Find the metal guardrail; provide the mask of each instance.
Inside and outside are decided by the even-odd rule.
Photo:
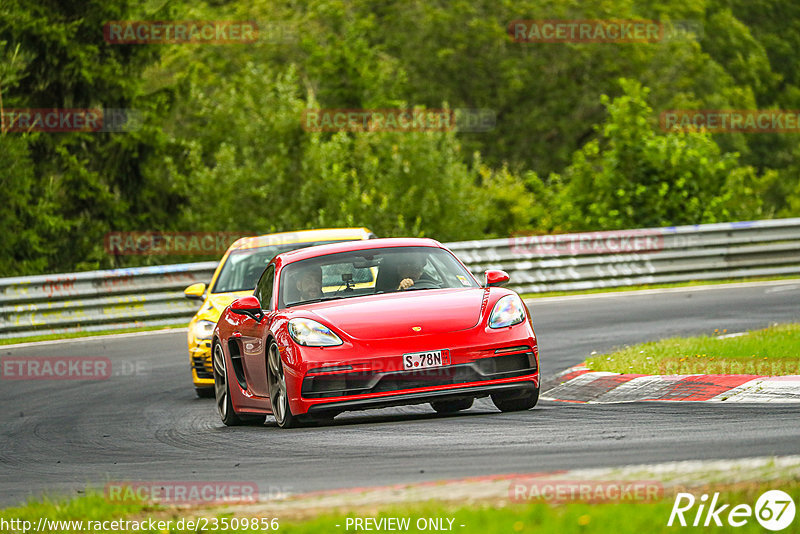
[[[209,282],[218,262],[207,262],[74,273],[0,279],[0,339],[42,334],[122,329],[131,327],[171,325],[187,321],[198,310],[198,303],[184,298],[183,290],[194,282]]]
[[[691,281],[800,274],[800,218],[768,220],[562,235],[558,236],[523,236],[504,239],[452,243],[447,246],[476,274],[486,269],[504,269],[510,274],[513,289],[525,293],[577,290]]]
[[[480,278],[485,269],[504,269],[511,275],[511,287],[523,293],[617,287],[647,284],[762,276],[800,275],[800,218],[543,236],[520,236],[502,239],[448,243],[448,247]],[[40,334],[121,329],[130,327],[175,324],[187,321],[198,309],[198,304],[183,297],[183,289],[192,283],[209,281],[218,262],[196,263],[0,279],[0,339]]]

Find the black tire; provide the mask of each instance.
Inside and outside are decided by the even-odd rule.
[[[267,351],[267,375],[270,399],[272,407],[272,412],[277,424],[281,428],[291,428],[299,426],[300,422],[299,418],[293,415],[289,405],[283,364],[277,344],[273,341],[271,341]]]
[[[446,400],[432,401],[430,404],[433,409],[438,413],[443,414],[449,414],[468,409],[473,405],[474,398],[464,398],[462,399]]]
[[[528,410],[532,408],[537,404],[539,396],[539,387],[531,390],[527,389],[517,392],[491,394],[492,401],[497,408],[503,412],[510,412]]]
[[[245,415],[239,415],[232,405],[230,398],[230,392],[223,351],[221,345],[215,344],[212,357],[213,363],[213,373],[215,382],[214,389],[214,396],[219,415],[223,423],[227,426],[239,426],[245,424],[263,424],[265,420],[265,416]]]
[[[213,386],[209,387],[205,386],[206,387],[195,387],[195,393],[198,398],[215,398],[215,389]]]

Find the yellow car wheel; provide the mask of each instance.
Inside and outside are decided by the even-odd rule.
[[[210,386],[211,387],[195,387],[195,392],[198,398],[214,398],[215,394],[214,387]]]

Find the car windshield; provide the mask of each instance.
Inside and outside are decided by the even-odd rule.
[[[280,307],[288,307],[306,303],[403,291],[450,288],[470,288],[479,287],[472,275],[446,250],[432,247],[391,247],[339,253],[299,261],[286,265],[280,275]]]
[[[336,243],[342,241],[316,241],[318,242],[296,243],[283,244],[253,248],[238,249],[229,254],[210,293],[220,293],[249,290],[253,290],[260,277],[270,260],[278,254],[297,249],[318,245]]]

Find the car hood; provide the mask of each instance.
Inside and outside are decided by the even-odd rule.
[[[416,334],[432,334],[470,329],[480,321],[484,290],[476,289],[449,289],[410,291],[406,293],[395,293],[352,298],[303,306],[306,310],[310,311],[326,324],[342,331],[351,337],[360,339],[375,338],[384,339],[410,336]]]

